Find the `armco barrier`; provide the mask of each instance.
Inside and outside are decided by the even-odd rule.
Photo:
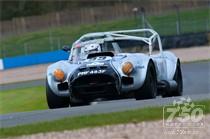
[[[3,64],[3,60],[1,58],[0,61],[0,70],[3,70],[4,68]]]
[[[24,56],[20,56],[14,57],[5,58],[2,60],[3,62],[2,69],[8,69],[13,68],[26,66],[40,64],[54,62],[61,60],[68,59],[69,53],[65,52],[61,50],[56,51],[43,53],[33,54]],[[1,59],[0,61],[0,68],[1,70]]]
[[[204,32],[205,33],[197,33],[185,34],[179,35],[167,36],[163,36],[161,37],[162,41],[162,44],[164,49],[179,48],[187,47],[198,46],[205,45],[209,43],[208,36],[208,34]]]
[[[0,59],[0,70],[26,66],[38,64],[42,64],[46,63],[55,62],[61,60],[67,59],[69,55],[68,53],[61,50],[56,51],[43,53],[33,54],[25,56],[21,56],[13,57],[8,58]],[[186,34],[171,36],[163,36],[161,37],[164,50],[165,49],[178,48],[205,45],[209,43],[210,43],[210,33],[196,33],[192,34]],[[130,45],[128,44],[124,44],[126,47]]]

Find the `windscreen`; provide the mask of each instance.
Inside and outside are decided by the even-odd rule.
[[[78,44],[72,49],[71,58],[70,60],[75,62],[76,61],[81,61],[87,59],[88,55],[90,54],[104,52],[113,52],[111,53],[115,54],[119,52],[119,50],[118,46],[114,45],[114,43],[112,42],[108,42],[100,44],[96,43],[93,43],[81,45],[78,45]]]
[[[132,40],[120,40],[116,41],[121,49],[122,52],[125,53],[145,53],[145,54],[149,53],[149,48],[148,44],[142,41]]]

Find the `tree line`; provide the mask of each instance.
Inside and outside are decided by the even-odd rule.
[[[100,6],[117,4],[119,2],[128,2],[128,0],[1,0],[0,3],[0,20],[9,20],[15,17],[29,16],[36,15],[40,15],[45,14],[51,12],[59,11],[67,9],[74,9],[78,8],[89,7]]]

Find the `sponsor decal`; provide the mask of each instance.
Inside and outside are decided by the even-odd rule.
[[[103,66],[104,64],[105,63],[97,62],[92,62],[92,63],[85,65],[88,67],[99,66]]]
[[[141,69],[145,67],[142,65],[136,65],[135,67]]]
[[[80,72],[79,71],[78,76],[82,76],[90,74],[102,74],[106,72],[106,70],[91,70],[89,71]]]

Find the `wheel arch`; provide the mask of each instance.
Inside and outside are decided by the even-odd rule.
[[[140,74],[144,76],[140,78],[144,79],[143,80],[142,84],[140,85],[143,85],[146,79],[148,69],[150,62],[154,70],[153,73],[155,78],[156,76],[156,81],[157,79],[157,73],[154,61],[150,58],[150,60],[149,58],[147,62],[146,60],[144,66],[145,64],[145,70],[144,68],[143,74]]]
[[[154,69],[153,73],[156,78],[157,78],[157,70],[154,62],[151,58],[148,63],[148,66],[150,62],[151,63]]]
[[[181,69],[181,63],[179,58],[177,57],[172,53],[168,51],[164,51],[166,52],[163,52],[164,57],[165,57],[167,72],[167,80],[173,80],[173,78],[175,74],[177,66],[177,64],[179,64]]]
[[[57,87],[60,82],[56,81],[54,78],[54,77],[53,73],[55,69],[60,69],[64,71],[66,78],[63,82],[68,82],[68,80],[72,72],[77,68],[78,68],[79,65],[77,64],[71,64],[67,62],[69,61],[64,60],[60,61],[59,61],[50,65],[49,67],[48,65],[46,79],[49,86],[53,93],[58,96],[70,96],[69,91],[70,90],[60,91],[58,89],[58,87]]]

